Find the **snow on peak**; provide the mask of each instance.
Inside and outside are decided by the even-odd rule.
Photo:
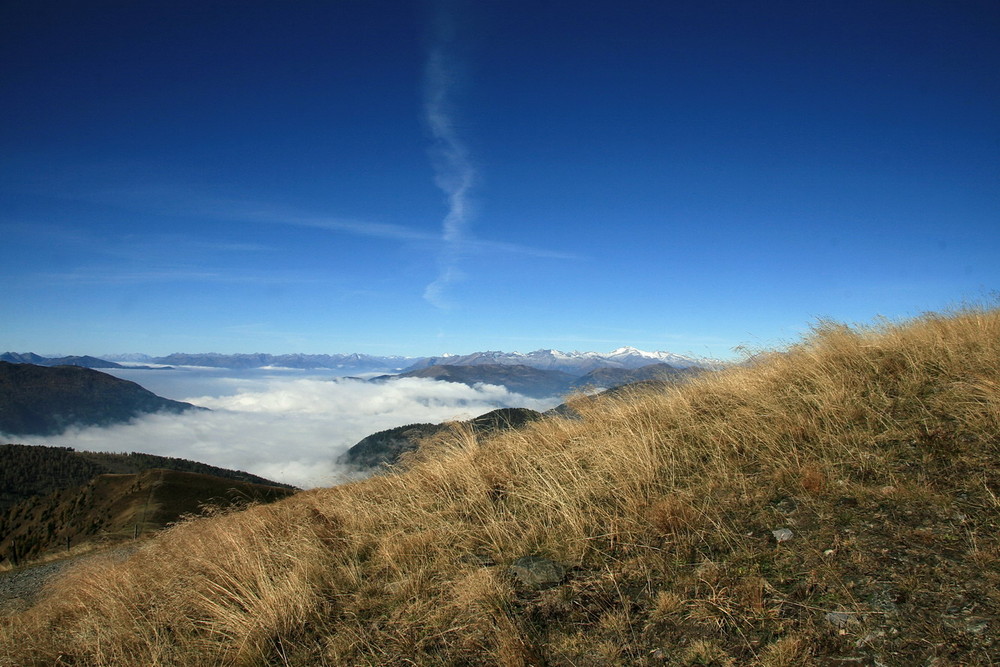
[[[641,350],[631,346],[623,346],[614,350],[607,355],[609,357],[638,357],[646,359],[655,359],[660,360],[674,358],[679,356],[669,352],[657,351],[650,352]]]

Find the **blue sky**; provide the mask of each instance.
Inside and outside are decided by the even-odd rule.
[[[1000,11],[995,0],[789,2],[582,2],[343,0],[335,2],[59,2],[12,0],[0,5],[0,231],[0,349],[52,354],[126,352],[355,352],[416,355],[553,348],[606,351],[622,345],[727,358],[736,345],[767,346],[791,342],[819,317],[864,323],[879,315],[897,319],[987,297],[1000,286]]]

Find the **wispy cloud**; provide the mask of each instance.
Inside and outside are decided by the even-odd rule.
[[[241,219],[252,220],[263,223],[278,224],[323,229],[330,231],[403,242],[415,242],[439,244],[443,241],[446,245],[447,254],[454,260],[461,256],[494,253],[504,253],[554,259],[580,259],[577,254],[507,242],[474,238],[467,233],[467,225],[459,226],[452,218],[453,209],[446,215],[442,233],[424,231],[400,225],[327,217],[305,215],[287,212],[257,210],[237,215]],[[453,262],[442,268],[442,273],[447,273],[449,268],[454,268]]]
[[[53,285],[127,285],[157,283],[207,283],[264,285],[287,284],[321,284],[329,281],[322,279],[303,275],[284,273],[270,273],[266,274],[241,272],[201,270],[178,267],[167,267],[145,270],[123,270],[119,267],[98,267],[61,272],[44,272],[33,274],[32,278],[36,281]]]
[[[120,258],[153,257],[166,252],[172,255],[188,255],[200,253],[255,253],[272,251],[272,247],[259,243],[240,241],[222,241],[194,238],[189,235],[157,232],[135,232],[122,235],[102,233],[68,225],[44,222],[0,222],[0,233],[6,237],[15,236],[22,241],[29,238],[36,241],[79,250],[89,256],[108,256]]]
[[[321,229],[361,236],[406,242],[438,242],[440,237],[436,234],[394,224],[380,223],[330,217],[310,216],[292,213],[272,211],[258,211],[250,213],[245,213],[237,217],[259,222]]]
[[[457,268],[457,258],[463,250],[467,239],[467,229],[472,215],[470,193],[476,181],[476,171],[469,156],[468,148],[456,128],[452,98],[456,87],[457,69],[449,51],[454,41],[455,25],[452,15],[439,7],[433,28],[432,44],[425,67],[424,80],[424,117],[434,142],[431,152],[436,184],[446,195],[448,210],[442,222],[442,247],[439,258],[439,272],[437,278],[424,290],[424,298],[438,308],[447,308],[449,304],[446,295],[447,288],[460,279],[463,273]]]

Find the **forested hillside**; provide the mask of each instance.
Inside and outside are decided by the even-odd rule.
[[[44,496],[31,498],[10,507],[0,514],[0,560],[15,564],[30,560],[48,552],[65,551],[86,542],[118,542],[159,530],[186,515],[198,514],[207,506],[222,508],[245,506],[255,502],[271,502],[294,493],[291,488],[226,479],[212,475],[164,469],[150,469],[136,474],[100,474],[81,485],[62,488]]]
[[[242,471],[234,471],[183,459],[134,452],[123,453],[79,452],[71,448],[13,444],[2,444],[0,448],[0,512],[29,497],[48,494],[54,491],[85,484],[98,474],[111,473],[136,473],[156,468],[213,475],[222,478],[274,486],[292,487],[265,479]]]
[[[139,453],[78,452],[71,448],[12,444],[0,445],[0,561],[21,562],[53,548],[99,537],[122,538],[140,524],[140,530],[158,529],[184,514],[198,511],[199,504],[211,502],[227,505],[249,499],[269,501],[292,493],[295,488],[244,472],[225,469],[184,459]],[[135,513],[141,498],[158,498],[152,511],[146,512],[137,520]],[[157,476],[142,475],[157,470]],[[163,488],[163,480],[172,484]]]

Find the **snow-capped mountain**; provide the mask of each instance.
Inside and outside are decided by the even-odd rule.
[[[694,358],[663,351],[648,352],[628,346],[615,349],[603,357],[610,360],[620,360],[625,368],[638,368],[653,363],[665,363],[676,368],[703,367],[714,367],[719,365],[719,361],[702,358]]]
[[[555,370],[580,376],[599,368],[634,369],[653,364],[664,363],[676,368],[716,368],[721,364],[714,360],[689,357],[661,351],[647,352],[631,347],[621,347],[609,353],[587,352],[564,352],[552,349],[542,349],[527,353],[494,351],[478,352],[466,355],[446,355],[424,359],[410,366],[407,371],[437,365],[449,365],[453,366],[494,364],[499,365],[523,365],[545,370]]]

